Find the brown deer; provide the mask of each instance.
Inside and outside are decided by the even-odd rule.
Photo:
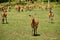
[[[54,15],[52,11],[51,12],[51,8],[49,14],[49,19],[51,23],[53,23],[53,19]]]
[[[0,5],[0,10],[3,10],[4,8],[4,6]]]
[[[37,34],[37,30],[39,22],[38,20],[33,17],[34,16],[29,15],[31,18],[31,24],[33,35],[36,35]]]
[[[15,5],[16,10],[19,12],[20,12],[20,5]]]
[[[4,24],[5,19],[7,24],[8,23],[7,20],[7,10],[5,9],[3,9],[2,14],[2,23]]]

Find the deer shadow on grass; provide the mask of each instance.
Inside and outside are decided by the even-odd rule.
[[[33,34],[33,36],[40,36],[40,34]]]
[[[4,24],[10,24],[8,22],[6,23],[1,23]]]

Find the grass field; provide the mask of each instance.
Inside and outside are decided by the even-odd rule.
[[[11,9],[11,11],[6,13],[8,14],[7,18],[8,16],[8,24],[3,24],[2,25],[1,20],[2,19],[0,14],[0,40],[60,40],[60,8],[55,8],[53,9],[54,15],[54,24],[48,23],[49,21],[48,16],[48,12],[50,11],[46,10],[42,10],[37,8],[31,11],[18,12],[14,9]],[[31,29],[32,31],[30,24],[30,17],[29,16],[30,14],[35,16],[39,21],[38,32],[39,35],[40,33],[40,36],[32,36],[32,32]],[[1,15],[1,11],[0,13]]]

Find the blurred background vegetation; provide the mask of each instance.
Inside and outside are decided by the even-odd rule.
[[[5,6],[9,5],[10,2],[11,6],[13,6],[17,4],[18,3],[22,5],[31,4],[29,3],[41,4],[43,1],[43,4],[47,4],[48,1],[50,1],[50,5],[53,1],[53,4],[55,4],[59,6],[60,4],[60,0],[4,0],[0,0],[0,4]]]
[[[21,2],[32,1],[43,1],[47,2],[48,0],[0,0],[0,3],[12,1],[10,2],[18,2],[16,1]],[[60,2],[60,0],[49,0],[51,2]]]

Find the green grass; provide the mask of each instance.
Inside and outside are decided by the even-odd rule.
[[[14,9],[11,9],[11,11],[6,13],[8,14],[7,18],[8,16],[8,24],[2,24],[1,21],[2,17],[0,15],[0,40],[60,40],[60,8],[55,8],[53,9],[54,15],[54,24],[48,23],[49,21],[48,16],[48,12],[50,11],[46,10],[42,10],[37,8],[31,11],[29,11],[25,12],[27,11],[22,12],[18,12]],[[30,17],[29,16],[30,14],[33,15],[39,20],[38,33],[39,34],[41,35],[39,36],[34,37],[36,36],[32,36],[32,32],[31,29],[32,31],[30,24]],[[1,12],[0,11],[0,13],[1,13]],[[35,14],[36,14],[37,15],[35,15]]]

